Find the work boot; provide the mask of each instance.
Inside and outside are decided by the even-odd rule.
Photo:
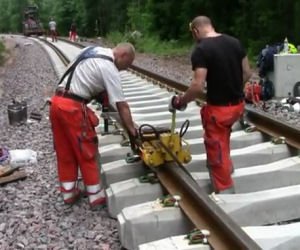
[[[80,189],[78,187],[78,182],[76,181],[71,181],[69,182],[61,182],[61,184],[60,188],[64,203],[70,205],[74,204],[80,197],[81,193]]]
[[[73,192],[73,193],[72,197],[65,199],[64,198],[64,203],[70,205],[72,205],[78,201],[81,195],[81,192],[79,188],[75,188]]]
[[[106,206],[106,197],[101,197],[101,198],[95,201],[91,204],[90,205],[92,211],[99,211],[105,208]]]
[[[101,188],[100,182],[99,184],[92,185],[88,185],[86,186],[86,190],[88,197],[89,203],[92,210],[96,210],[103,209],[104,206],[105,208],[106,200],[105,194],[105,190],[102,186]]]

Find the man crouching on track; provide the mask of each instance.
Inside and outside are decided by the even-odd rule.
[[[98,142],[95,128],[98,124],[99,120],[92,110],[86,106],[89,102],[101,93],[106,92],[111,105],[117,108],[121,118],[130,133],[134,137],[138,135],[134,125],[128,104],[125,100],[118,71],[126,69],[132,64],[135,56],[135,51],[133,46],[128,43],[122,43],[112,49],[97,47],[89,47],[83,50],[62,76],[55,94],[51,101],[50,114],[55,148],[57,157],[58,175],[60,183],[60,188],[65,204],[73,204],[79,198],[80,192],[77,182],[78,174],[78,166],[80,168],[88,197],[89,203],[92,209],[101,208],[105,205],[105,197],[104,188],[101,184],[99,172],[96,157],[98,154]]]
[[[230,156],[230,134],[232,125],[236,122],[243,113],[244,109],[244,102],[243,83],[247,81],[251,75],[249,63],[245,52],[239,41],[235,38],[224,34],[217,33],[212,25],[211,20],[205,16],[198,16],[190,24],[190,30],[197,43],[191,56],[192,67],[194,72],[193,79],[187,91],[181,96],[173,96],[170,102],[169,108],[171,112],[175,109],[184,110],[187,104],[204,92],[205,82],[207,83],[207,104],[201,110],[202,123],[204,130],[204,141],[206,149],[207,159],[207,164],[210,175],[211,182],[216,193],[234,193],[234,184],[231,175],[233,168],[232,162]]]

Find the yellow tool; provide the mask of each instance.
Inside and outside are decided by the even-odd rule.
[[[158,167],[166,162],[170,162],[175,161],[181,164],[190,162],[191,159],[190,148],[189,144],[182,138],[186,131],[189,125],[189,121],[187,119],[182,126],[179,134],[176,132],[175,134],[175,118],[176,114],[174,111],[172,114],[172,121],[171,130],[163,128],[154,128],[153,126],[146,124],[140,125],[139,132],[141,137],[142,143],[139,149],[141,157],[145,164],[151,167]],[[148,129],[144,128],[148,127]]]

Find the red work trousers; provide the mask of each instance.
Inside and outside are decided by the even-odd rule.
[[[242,103],[236,105],[230,106],[221,106],[207,105],[202,108],[200,113],[201,113],[202,122],[204,130],[204,141],[206,150],[207,158],[207,165],[209,169],[211,178],[212,184],[214,188],[215,192],[217,192],[233,187],[233,182],[231,175],[233,165],[230,156],[230,139],[231,129],[232,125],[236,122],[243,113],[244,109],[244,102],[240,102]]]
[[[60,182],[73,182],[77,181],[78,175],[78,167],[80,167],[84,183],[86,186],[99,184],[99,172],[96,157],[98,150],[98,142],[96,133],[94,128],[97,126],[99,121],[96,115],[83,103],[70,99],[58,96],[54,96],[51,101],[50,112],[50,118],[52,125],[54,144],[57,156],[58,174]]]
[[[56,30],[51,30],[50,32],[52,40],[52,42],[57,42],[57,34]]]
[[[70,35],[69,39],[75,41],[76,39],[76,32],[74,31],[70,31]]]

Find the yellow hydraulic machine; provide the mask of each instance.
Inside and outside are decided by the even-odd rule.
[[[172,122],[171,129],[161,128],[156,128],[148,124],[144,124],[140,126],[139,131],[141,142],[139,149],[140,156],[146,165],[150,167],[157,167],[167,162],[175,161],[180,164],[185,164],[191,161],[190,147],[188,143],[183,139],[183,135],[185,134],[187,130],[189,125],[189,121],[187,120],[183,123],[179,133],[175,132],[175,124],[176,112],[172,112]]]

